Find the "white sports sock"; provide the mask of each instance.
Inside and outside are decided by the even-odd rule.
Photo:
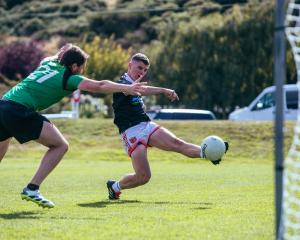
[[[200,158],[203,158],[202,147],[200,145]]]
[[[112,186],[113,190],[116,192],[120,192],[121,190],[121,188],[119,182],[115,182]]]

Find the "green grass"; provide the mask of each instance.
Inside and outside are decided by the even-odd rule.
[[[39,159],[45,148],[33,143],[22,145],[13,142],[8,153],[0,166],[0,239],[161,239],[270,239],[274,238],[274,197],[273,148],[273,127],[271,123],[234,123],[226,121],[204,122],[159,122],[187,141],[198,143],[207,135],[216,134],[230,141],[230,151],[220,166],[215,166],[208,162],[197,159],[189,159],[178,154],[153,149],[149,149],[149,157],[152,169],[152,179],[147,185],[134,189],[123,191],[122,200],[117,202],[108,202],[105,181],[110,178],[118,179],[124,174],[132,171],[130,160],[124,153],[116,130],[110,120],[79,120],[77,121],[57,121],[56,124],[69,140],[71,147],[65,158],[43,184],[41,190],[44,195],[56,203],[55,209],[41,209],[31,202],[22,201],[19,194],[22,188],[31,178],[39,163]],[[292,138],[293,123],[288,123],[285,132],[288,146]]]

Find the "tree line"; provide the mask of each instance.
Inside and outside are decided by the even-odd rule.
[[[130,0],[118,1],[116,7],[129,10],[144,9],[154,9],[158,7],[165,10],[149,12],[132,11],[112,14],[86,14],[91,7],[99,11],[107,8],[104,1],[87,1],[72,8],[67,3],[52,5],[50,0],[44,6],[44,12],[48,12],[56,6],[56,11],[73,12],[83,12],[79,18],[71,18],[66,15],[55,29],[55,20],[39,18],[23,18],[23,25],[30,26],[29,21],[40,21],[38,28],[29,28],[21,27],[13,33],[17,37],[10,41],[5,40],[7,35],[1,34],[0,39],[0,75],[13,80],[21,80],[38,62],[41,57],[55,51],[64,42],[71,41],[83,47],[91,56],[88,63],[87,74],[94,78],[101,79],[107,78],[117,79],[122,72],[126,71],[126,64],[130,55],[135,52],[140,51],[148,55],[151,61],[151,69],[147,77],[150,84],[172,88],[178,92],[181,101],[172,104],[160,95],[151,99],[151,103],[164,106],[206,109],[213,111],[219,118],[226,118],[229,112],[239,106],[246,106],[264,88],[273,84],[273,74],[274,56],[273,52],[274,22],[274,3],[269,1],[217,1],[183,0],[160,1],[156,0]],[[291,52],[288,46],[287,53],[287,82],[292,83],[296,81],[296,71]],[[39,6],[37,1],[24,1],[20,5],[12,6],[13,1],[4,8],[4,12],[16,11],[30,5]],[[0,17],[1,29],[4,33],[12,23]],[[54,49],[49,46],[49,37],[59,36]],[[69,24],[64,35],[61,30],[65,24]],[[72,29],[78,20],[79,27]],[[27,43],[22,40],[25,35]],[[49,29],[45,26],[53,26]]]

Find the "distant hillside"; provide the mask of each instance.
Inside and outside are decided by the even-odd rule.
[[[57,35],[69,38],[74,38],[98,35],[109,36],[113,34],[126,46],[133,44],[145,44],[158,37],[160,31],[159,26],[161,21],[165,21],[170,17],[178,17],[178,21],[189,21],[190,18],[197,16],[206,15],[215,12],[223,12],[231,8],[235,4],[248,2],[244,0],[236,1],[227,1],[223,0],[215,1],[191,0],[171,0],[167,1],[155,0],[91,0],[88,1],[82,0],[65,1],[57,0],[39,1],[35,0],[0,0],[0,32],[3,34],[21,36],[29,36],[36,39],[48,39],[53,36]],[[157,23],[156,27],[154,23]]]

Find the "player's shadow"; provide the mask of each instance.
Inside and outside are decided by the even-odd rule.
[[[191,209],[198,210],[206,210],[211,209],[213,204],[212,203],[204,202],[179,202],[173,201],[175,202],[169,201],[148,201],[128,200],[121,200],[113,201],[105,200],[103,201],[87,203],[79,203],[78,206],[83,207],[98,208],[102,208],[106,207],[110,205],[135,204],[155,205],[187,205],[185,206],[197,205]]]
[[[23,211],[21,212],[15,212],[3,214],[0,214],[0,219],[8,219],[6,220],[13,219],[38,219],[41,217],[36,215],[40,213],[29,211]]]
[[[136,200],[124,200],[112,201],[107,200],[103,201],[87,203],[79,203],[78,206],[83,207],[99,208],[103,208],[108,206],[109,205],[117,205],[124,204],[137,203],[141,203],[140,201]]]

